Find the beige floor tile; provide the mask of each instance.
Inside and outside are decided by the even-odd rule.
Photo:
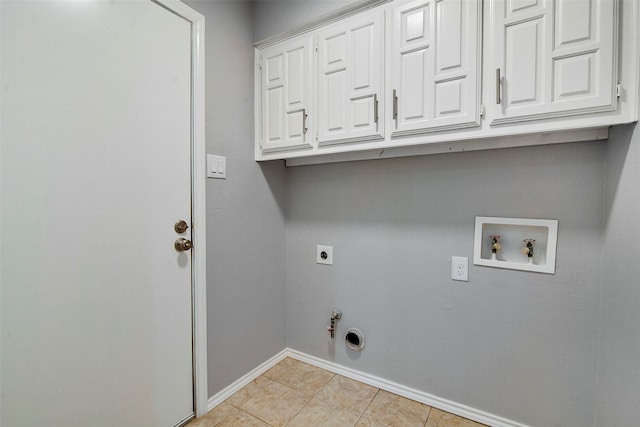
[[[272,383],[272,380],[264,376],[260,376],[234,394],[226,401],[232,405],[238,407],[240,407],[246,402],[265,388]]]
[[[311,365],[307,363],[291,358],[287,358],[286,361],[287,365],[292,369],[296,370],[297,369],[303,369],[311,367],[322,370],[321,368],[318,368]],[[324,371],[327,372],[329,371]]]
[[[335,375],[323,369],[289,358],[287,358],[263,374],[267,377],[312,396],[322,389]]]
[[[299,391],[286,386],[274,381],[268,386],[252,398],[242,405],[241,409],[275,427],[283,426],[288,422],[310,401],[311,397]]]
[[[200,419],[192,420],[192,421],[188,423],[186,427],[204,427],[208,425],[203,421],[201,417]],[[209,426],[212,426],[212,424],[209,424]]]
[[[353,412],[345,410],[329,404],[318,399],[313,399],[299,412],[286,427],[307,427],[311,426],[318,427],[324,426],[329,427],[353,427],[358,420],[359,416]]]
[[[425,427],[481,427],[485,425],[449,413],[435,408],[432,408],[429,414],[428,420]]]
[[[386,427],[385,425],[374,422],[363,417],[361,417],[356,424],[355,427]]]
[[[329,382],[315,397],[326,402],[342,408],[347,409],[356,413],[362,415],[377,393],[378,389],[372,386],[339,375],[335,375]]]
[[[232,412],[235,408],[227,402],[225,401],[210,411],[205,415],[200,418],[189,423],[186,427],[213,427],[215,426]]]
[[[371,403],[363,415],[367,419],[383,425],[397,427],[424,426],[429,414],[430,407],[425,405],[382,390],[380,390]]]
[[[295,364],[300,362],[290,358],[286,358],[265,372],[263,375],[264,376],[273,380],[278,380],[285,377],[291,368],[292,369],[295,365]]]
[[[482,424],[460,417],[335,374],[291,358],[287,358],[256,379],[204,416],[189,423],[187,427],[283,427],[329,426],[342,427],[406,427],[417,426],[436,427],[487,427]]]
[[[266,423],[237,408],[234,408],[229,415],[216,425],[216,427],[269,427],[269,424]]]

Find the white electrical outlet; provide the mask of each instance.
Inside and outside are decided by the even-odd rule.
[[[316,262],[319,264],[333,265],[333,246],[317,245],[317,257]]]
[[[451,279],[459,281],[468,281],[468,257],[459,257],[453,256],[451,259],[451,264],[452,268],[451,273]]]

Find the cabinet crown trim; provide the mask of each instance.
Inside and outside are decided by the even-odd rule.
[[[391,0],[359,0],[320,16],[316,18],[294,27],[284,32],[275,35],[254,43],[254,47],[260,49],[270,46],[326,25],[375,7],[393,1]]]

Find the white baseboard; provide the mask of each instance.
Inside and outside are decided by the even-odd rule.
[[[236,392],[285,358],[289,357],[318,367],[326,370],[410,399],[468,419],[494,427],[529,427],[524,424],[485,412],[471,407],[427,393],[372,375],[365,373],[291,349],[286,348],[226,388],[209,399],[209,411]]]
[[[419,402],[462,417],[494,427],[529,427],[524,424],[488,413],[474,408],[417,390],[402,385],[373,375],[368,374],[349,368],[291,349],[287,349],[287,356],[332,372],[361,382],[378,388]]]
[[[289,355],[289,349],[286,348],[275,355],[245,375],[216,394],[208,399],[208,410],[210,411],[245,386],[281,361]]]

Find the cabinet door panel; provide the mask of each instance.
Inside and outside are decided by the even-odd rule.
[[[320,111],[326,114],[326,133],[345,132],[347,128],[345,113],[345,103],[343,99],[346,88],[346,69],[328,74],[326,77],[326,108]],[[325,124],[324,120],[321,116],[321,126]]]
[[[300,140],[304,138],[304,131],[303,124],[304,120],[303,116],[304,110],[293,110],[291,111],[287,111],[286,115],[287,119],[287,138],[290,140]]]
[[[273,85],[281,85],[283,77],[283,70],[284,54],[278,54],[271,57],[266,57],[265,64],[266,69],[265,73],[267,81],[266,82],[267,86],[269,87]]]
[[[505,5],[508,16],[509,15],[531,8],[538,6],[542,3],[548,0],[507,0]]]
[[[353,125],[354,129],[366,128],[370,127],[373,120],[373,98],[369,96],[365,97],[351,99],[351,114],[353,118]]]
[[[427,107],[428,109],[427,101],[429,98],[427,91],[429,86],[425,78],[428,72],[428,53],[426,49],[419,49],[402,55],[400,65],[401,69],[400,73],[402,78],[400,92],[401,95],[399,108],[402,112],[401,119],[401,123],[421,122],[428,120]]]
[[[262,70],[258,70],[261,74],[262,117],[261,124],[261,146],[263,152],[308,148],[312,146],[307,130],[313,123],[313,109],[311,99],[312,77],[311,73],[312,59],[312,37],[302,37],[264,50],[261,55]]]
[[[430,10],[431,4],[428,2],[416,5],[415,7],[409,7],[398,10],[400,22],[399,28],[400,32],[400,46],[403,51],[417,48],[426,45],[428,46],[430,41],[430,18],[431,14]]]
[[[435,100],[435,115],[436,119],[445,118],[451,116],[459,116],[465,114],[466,99],[464,98],[466,94],[465,81],[464,77],[457,79],[446,81],[436,83]]]
[[[543,54],[544,38],[545,33],[543,27],[543,19],[535,19],[513,25],[507,28],[506,35],[506,42],[507,60],[505,74],[508,84],[509,102],[517,107],[522,105],[541,104],[543,95],[542,91],[544,82],[543,72],[545,68],[545,59]],[[520,54],[526,51],[526,55]]]
[[[344,69],[346,68],[347,40],[347,36],[345,32],[341,32],[325,39],[324,41],[325,47],[322,51],[322,55],[325,72],[329,72],[337,68]]]
[[[463,67],[462,57],[464,53],[464,46],[462,42],[463,20],[462,0],[451,0],[449,1],[444,1],[437,5],[437,14],[436,23],[437,33],[436,40],[442,41],[446,41],[446,44],[436,45],[436,72],[441,73]]]
[[[267,90],[266,97],[266,108],[264,112],[266,119],[264,124],[266,128],[266,135],[267,143],[276,143],[284,140],[283,121],[284,116],[283,103],[283,86],[278,86]]]
[[[287,107],[290,108],[296,106],[300,106],[304,104],[305,96],[305,80],[309,78],[305,72],[305,52],[303,48],[299,48],[291,51],[288,53],[287,64],[287,74],[288,78],[287,91],[288,95],[287,100]]]
[[[352,87],[354,91],[369,89],[373,89],[372,84],[372,76],[374,64],[372,62],[372,50],[374,41],[373,24],[361,28],[353,30],[351,34],[352,71]]]
[[[586,41],[594,41],[595,32],[592,29],[591,11],[594,6],[594,0],[583,0],[579,1],[562,1],[557,4],[554,27],[558,30],[554,45],[555,49]]]
[[[401,2],[394,9],[392,47],[392,90],[396,90],[397,100],[397,116],[393,124],[395,128],[392,137],[479,125],[479,74],[480,2],[469,0],[414,0]]]
[[[318,138],[319,144],[333,144],[365,140],[383,136],[383,130],[376,118],[375,111],[381,104],[375,105],[382,90],[383,63],[382,58],[383,41],[382,32],[383,12],[375,10],[326,27],[320,31],[318,44],[319,60],[319,76],[318,87],[319,121]]]
[[[597,71],[595,67],[598,61],[596,52],[591,52],[582,55],[578,55],[554,60],[554,93],[553,100],[557,101],[569,99],[576,99],[588,97],[596,91],[596,79]]]
[[[496,89],[500,99],[495,108],[495,124],[541,119],[612,110],[616,108],[617,44],[617,0],[545,0],[518,2],[509,0],[496,3],[494,8],[496,67],[502,74],[502,79]]]

